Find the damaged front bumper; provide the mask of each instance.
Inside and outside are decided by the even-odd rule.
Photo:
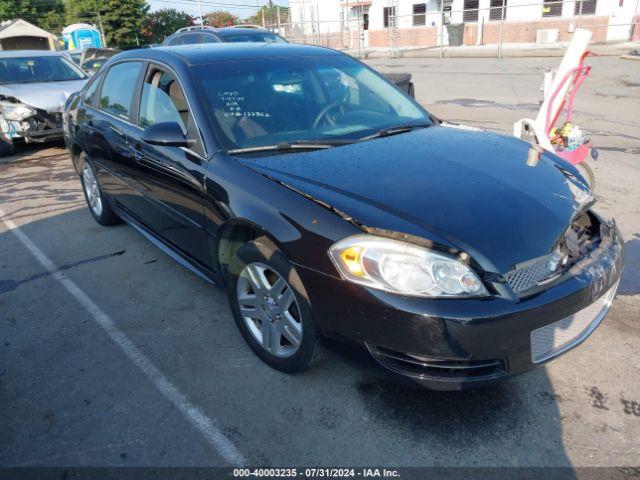
[[[358,286],[318,272],[300,267],[299,271],[311,302],[316,319],[324,334],[348,339],[366,347],[375,359],[386,369],[411,381],[433,389],[454,390],[481,386],[507,376],[530,370],[578,345],[592,333],[606,315],[616,290],[623,268],[622,239],[614,223],[601,222],[598,246],[577,262],[559,278],[530,294],[519,297],[497,293],[491,297],[474,299],[435,299],[406,297]],[[495,292],[508,291],[507,284],[497,285],[501,280],[497,277],[492,288]]]
[[[0,134],[8,141],[12,141],[16,139],[23,139],[27,142],[42,142],[50,140],[62,138],[63,134],[63,129],[62,114],[57,112],[49,112],[42,110],[28,108],[31,110],[30,114],[22,116],[18,119],[8,118],[0,111]]]

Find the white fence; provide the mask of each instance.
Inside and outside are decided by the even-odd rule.
[[[303,8],[296,8],[295,0],[290,0],[289,22],[266,26],[278,31],[289,41],[330,47],[361,57],[365,57],[372,51],[386,51],[390,57],[397,57],[408,51],[438,49],[444,54],[447,49],[487,45],[497,46],[497,56],[501,54],[503,47],[552,46],[568,42],[577,27],[592,30],[594,43],[637,40],[640,36],[640,0],[430,0],[421,4],[404,4],[399,0],[358,0],[352,3],[334,3],[330,0],[302,1]],[[456,3],[465,8],[453,9]]]

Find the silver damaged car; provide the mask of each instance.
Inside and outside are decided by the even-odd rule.
[[[0,51],[0,157],[13,153],[15,141],[40,142],[62,138],[63,134],[62,114],[67,98],[73,93],[81,89],[89,77],[63,54],[57,52],[39,51]]]

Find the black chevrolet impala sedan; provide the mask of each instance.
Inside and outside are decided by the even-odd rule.
[[[623,265],[620,233],[614,223],[593,211],[594,199],[576,168],[552,155],[537,153],[521,140],[438,120],[379,74],[357,60],[328,49],[288,44],[224,44],[169,47],[125,52],[113,57],[82,91],[68,101],[65,117],[66,141],[93,217],[104,226],[123,220],[188,269],[225,289],[238,327],[251,349],[268,365],[287,372],[301,371],[317,359],[321,337],[340,339],[367,350],[386,369],[433,389],[456,389],[477,386],[536,367],[584,341],[602,321],[614,297]]]

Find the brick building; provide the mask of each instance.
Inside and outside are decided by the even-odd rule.
[[[456,28],[462,35],[462,43],[466,45],[484,45],[500,43],[554,43],[568,40],[576,27],[592,29],[594,42],[630,40],[640,29],[640,0],[343,0],[289,0],[291,29],[293,36],[310,43],[318,43],[338,48],[379,47],[395,46],[399,48],[436,46],[449,44],[450,33]]]

